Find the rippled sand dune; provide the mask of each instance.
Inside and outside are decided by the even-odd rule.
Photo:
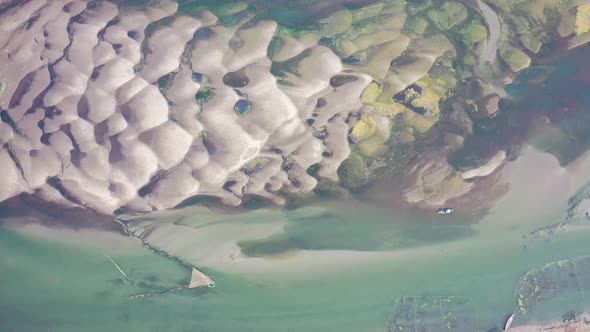
[[[1,81],[0,163],[5,173],[0,180],[0,201],[25,192],[68,206],[82,205],[107,214],[121,208],[130,211],[146,211],[170,208],[193,196],[204,195],[220,198],[226,204],[239,205],[245,195],[258,195],[281,205],[285,201],[278,191],[308,194],[322,178],[338,181],[337,169],[349,155],[348,131],[365,114],[374,114],[374,108],[361,104],[361,94],[374,79],[383,82],[386,95],[399,92],[425,75],[438,57],[450,47],[443,35],[411,41],[400,33],[406,13],[400,8],[395,24],[382,27],[388,34],[376,39],[361,35],[346,41],[340,57],[312,36],[282,37],[284,44],[273,60],[268,55],[268,47],[279,32],[276,22],[246,18],[230,27],[218,24],[216,16],[206,11],[195,18],[178,14],[178,3],[165,1],[141,10],[105,2],[31,0],[8,4],[0,15]],[[342,65],[341,56],[371,49],[371,59],[362,65]],[[405,49],[419,59],[412,65],[399,65],[387,74],[391,60],[401,55]],[[319,167],[316,178],[307,173],[310,166]],[[382,126],[386,132],[390,120],[382,116]]]

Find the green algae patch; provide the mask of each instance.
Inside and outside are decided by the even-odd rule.
[[[391,130],[390,125],[390,120],[386,117],[382,117],[377,114],[372,115],[363,115],[360,121],[358,121],[352,129],[350,135],[350,141],[357,142],[353,149],[364,157],[375,157],[380,155],[386,151],[386,143],[390,135]]]
[[[500,54],[502,58],[510,67],[514,71],[519,71],[530,66],[531,60],[523,51],[519,49],[514,47],[509,46],[500,50]]]
[[[338,174],[342,184],[345,188],[358,189],[367,184],[368,184],[370,179],[369,174],[369,170],[363,157],[355,152],[351,152],[349,158],[342,163],[338,170]]]
[[[413,96],[409,102],[404,103],[406,107],[412,110],[412,112],[407,112],[407,116],[406,119],[407,123],[420,133],[424,133],[430,129],[438,121],[440,113],[439,103],[447,90],[447,88],[438,83],[434,78],[427,75],[405,90],[406,91],[410,90],[410,92]],[[415,95],[411,90],[419,89],[419,94]]]
[[[392,100],[389,102],[384,102],[378,101],[379,97],[381,96],[383,91],[383,87],[375,82],[373,82],[367,86],[361,95],[361,102],[374,108],[376,112],[380,115],[385,116],[394,116],[406,110],[406,109],[403,105],[396,103]]]
[[[444,2],[440,7],[436,9],[432,9],[428,11],[427,16],[439,27],[443,30],[448,30],[461,23],[466,20],[468,16],[468,12],[465,6],[457,2]]]
[[[361,119],[353,128],[351,132],[351,138],[356,142],[357,142],[372,136],[376,133],[377,129],[377,125],[374,118],[371,116],[364,114]]]
[[[383,135],[377,134],[371,137],[364,140],[360,142],[356,145],[356,149],[357,149],[359,153],[366,157],[376,157],[383,154],[387,150],[386,145],[387,137]]]
[[[466,25],[463,31],[462,40],[466,45],[471,46],[487,37],[487,31],[486,27],[481,24],[481,23],[477,21],[473,21]]]

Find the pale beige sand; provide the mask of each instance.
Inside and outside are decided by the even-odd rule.
[[[276,192],[283,189],[305,195],[317,185],[318,179],[306,173],[310,166],[319,165],[318,177],[338,181],[337,169],[349,155],[348,134],[358,115],[375,111],[360,102],[360,94],[373,79],[385,85],[384,95],[393,95],[426,75],[437,58],[450,49],[448,40],[442,34],[412,41],[401,33],[406,16],[403,6],[392,4],[388,10],[394,18],[376,26],[369,26],[342,40],[337,56],[329,47],[318,45],[319,36],[311,32],[297,37],[279,34],[276,22],[265,20],[251,21],[250,15],[230,28],[217,24],[217,18],[208,11],[194,17],[179,15],[176,1],[163,0],[152,6],[138,10],[105,1],[87,7],[87,2],[75,0],[32,0],[12,7],[0,16],[0,55],[1,109],[9,120],[0,122],[0,163],[7,175],[0,179],[0,202],[25,191],[66,205],[77,204],[108,214],[122,207],[136,212],[168,209],[191,197],[201,195],[215,196],[228,205],[240,205],[245,195],[256,195],[281,205],[286,200]],[[340,59],[354,53],[366,53],[366,62],[358,65],[343,65]],[[415,63],[388,68],[391,61],[405,54],[419,58]],[[241,116],[234,111],[235,102],[245,99],[252,103],[252,110]],[[271,59],[267,55],[272,38],[282,38],[284,43]],[[211,89],[210,99],[198,102],[194,96],[202,89]],[[241,86],[233,87],[225,80],[232,75],[246,79]],[[273,62],[284,61],[279,78],[270,72]],[[342,84],[335,83],[342,74],[354,78]]]

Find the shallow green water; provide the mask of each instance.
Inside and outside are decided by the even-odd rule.
[[[506,314],[517,310],[513,294],[516,284],[523,273],[552,261],[590,254],[587,244],[590,228],[585,227],[571,232],[561,232],[546,238],[521,237],[539,226],[549,224],[558,215],[552,214],[545,219],[521,220],[518,224],[508,220],[494,220],[493,215],[476,225],[465,225],[473,234],[432,247],[422,246],[397,257],[342,273],[324,273],[303,278],[281,278],[270,275],[262,281],[256,278],[210,271],[219,286],[205,290],[181,290],[167,295],[129,300],[129,295],[164,289],[188,283],[189,271],[180,265],[139,246],[113,250],[109,253],[135,282],[126,282],[96,247],[69,244],[25,236],[5,228],[0,228],[0,331],[316,331],[384,331],[395,299],[402,296],[463,296],[471,299],[478,318],[480,331],[501,323]],[[522,319],[535,319],[558,317],[570,309],[581,309],[590,303],[563,299],[539,313]],[[365,220],[356,220],[359,224],[372,222],[381,225],[376,231],[400,227],[395,224],[384,226],[382,218],[364,214]],[[307,218],[306,222],[315,221],[322,230],[322,219]],[[239,216],[226,216],[236,222]],[[285,216],[298,215],[294,210]],[[119,241],[134,241],[123,237]],[[335,234],[334,239],[341,238],[341,234]],[[299,215],[307,214],[304,208]],[[351,211],[361,209],[351,206]]]

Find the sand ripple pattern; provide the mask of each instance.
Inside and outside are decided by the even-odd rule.
[[[362,113],[359,96],[372,79],[369,75],[347,70],[346,75],[356,76],[337,87],[330,86],[330,80],[344,71],[340,59],[326,46],[313,45],[304,52],[295,55],[282,84],[271,72],[272,61],[267,57],[267,49],[278,27],[274,21],[259,21],[227,27],[216,24],[218,18],[207,12],[196,18],[176,14],[178,4],[169,1],[141,11],[121,7],[106,1],[33,0],[6,2],[0,10],[0,115],[0,165],[4,173],[0,180],[0,202],[26,191],[46,200],[72,206],[84,206],[109,214],[120,208],[135,211],[147,211],[171,208],[193,196],[205,195],[220,198],[225,204],[240,205],[245,195],[257,195],[281,204],[284,200],[277,190],[308,194],[316,185],[318,180],[307,173],[310,166],[319,165],[317,177],[337,180],[337,168],[348,156],[349,115]],[[235,102],[246,99],[253,109],[244,115],[234,111]],[[194,96],[205,88],[211,92],[208,100],[199,102]],[[323,108],[312,127],[308,119],[319,107]],[[239,78],[244,82],[228,82]]]

